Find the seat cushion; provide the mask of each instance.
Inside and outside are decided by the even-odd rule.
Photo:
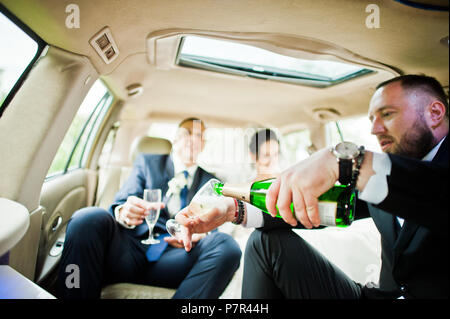
[[[116,284],[108,285],[102,289],[101,298],[104,299],[170,299],[174,295],[176,291],[175,289],[171,289],[159,287],[142,285],[127,283],[118,283]]]

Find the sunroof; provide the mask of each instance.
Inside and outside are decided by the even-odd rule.
[[[374,71],[347,63],[324,60],[309,60],[294,58],[256,47],[234,42],[194,36],[186,36],[182,39],[177,58],[178,65],[193,67],[208,70],[242,75],[264,79],[268,79],[319,87],[327,87]]]

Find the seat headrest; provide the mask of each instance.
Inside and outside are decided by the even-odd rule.
[[[130,160],[133,164],[136,158],[139,153],[163,154],[170,154],[172,146],[171,142],[167,139],[154,137],[145,136],[141,136],[134,139],[130,149]]]

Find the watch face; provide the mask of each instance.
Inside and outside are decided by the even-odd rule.
[[[335,148],[335,153],[339,158],[348,159],[352,159],[359,155],[359,151],[358,147],[356,144],[349,142],[342,142],[338,144],[337,144]]]

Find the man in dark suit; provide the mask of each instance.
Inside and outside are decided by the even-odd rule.
[[[257,223],[248,220],[256,220],[254,210],[247,209],[243,224],[259,227],[250,237],[247,243],[244,266],[242,298],[448,298],[448,212],[448,202],[449,126],[447,98],[440,84],[434,78],[418,75],[408,75],[398,77],[380,84],[370,102],[369,115],[372,125],[372,134],[376,135],[384,154],[365,152],[356,185],[359,192],[356,214],[359,218],[371,216],[381,235],[382,245],[382,266],[379,285],[362,285],[352,280],[299,236],[290,230],[291,227],[311,228],[319,226],[318,197],[335,184],[340,177],[339,165],[335,155],[328,149],[321,150],[287,170],[273,183],[267,193],[266,206],[271,215],[275,217],[277,205],[283,221],[264,213]],[[190,232],[208,228],[198,220],[189,221],[181,214],[176,219],[190,227]],[[290,203],[294,203],[295,215],[290,210]],[[229,214],[226,220],[233,220],[233,216]]]
[[[214,176],[197,166],[197,158],[204,146],[203,132],[205,128],[203,122],[195,118],[189,118],[180,123],[173,146],[172,155],[140,154],[137,158],[130,176],[118,192],[108,211],[97,207],[84,208],[75,213],[68,224],[60,266],[58,285],[59,298],[99,298],[103,285],[121,282],[137,283],[177,289],[174,298],[218,298],[228,284],[239,265],[241,254],[239,246],[229,235],[215,231],[209,234],[198,234],[193,238],[194,246],[190,252],[186,252],[175,238],[168,236],[165,225],[167,220],[176,212],[190,201],[199,188]],[[144,220],[148,208],[161,207],[160,216],[154,228],[154,233],[159,234],[160,244],[143,245],[140,240],[148,238],[149,230]],[[66,284],[67,276],[66,267],[71,264],[77,265],[80,271],[79,288]],[[150,203],[142,200],[143,190],[160,188],[164,197],[162,203]]]
[[[449,143],[448,101],[440,85],[435,79],[423,76],[407,75],[380,84],[370,102],[369,117],[372,123],[372,134],[376,135],[384,154],[366,152],[357,184],[360,198],[366,202],[358,202],[357,215],[365,217],[364,208],[368,210],[382,237],[382,267],[378,287],[359,285],[351,280],[298,236],[293,237],[291,232],[277,230],[256,232],[250,240],[245,261],[244,286],[259,282],[267,282],[244,290],[243,295],[247,297],[328,298],[448,298],[448,177]],[[285,172],[272,186],[267,195],[267,208],[274,215],[276,203],[285,221],[293,226],[297,226],[297,219],[306,228],[318,227],[317,197],[335,183],[339,176],[338,164],[334,155],[326,149]],[[293,200],[296,213],[295,219],[285,206]],[[274,252],[267,259],[261,258],[267,250]],[[269,217],[265,226],[270,227]],[[283,252],[277,252],[279,247],[283,248]],[[276,259],[281,261],[269,264]]]

